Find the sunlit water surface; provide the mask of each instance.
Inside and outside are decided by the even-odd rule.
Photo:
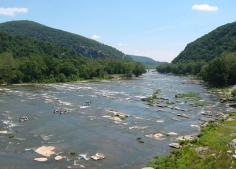
[[[141,77],[133,80],[119,81],[104,81],[92,83],[77,83],[55,84],[31,86],[21,86],[4,88],[0,88],[0,130],[6,130],[13,134],[0,134],[0,169],[48,169],[81,168],[82,164],[85,168],[94,169],[141,169],[150,160],[157,155],[166,155],[170,150],[167,144],[175,142],[176,137],[166,137],[162,140],[157,140],[144,136],[153,133],[163,133],[174,132],[183,135],[198,133],[199,129],[195,127],[191,127],[192,124],[199,125],[202,120],[207,120],[200,114],[204,111],[220,112],[231,111],[231,109],[220,103],[219,98],[207,92],[203,85],[196,84],[188,78],[165,75],[158,74],[154,72],[149,72]],[[144,102],[142,102],[140,98],[151,95],[157,89],[161,89],[161,97],[176,103],[172,106],[181,108],[187,110],[186,114],[190,117],[189,119],[178,117],[177,114],[184,113],[170,108],[161,108],[149,106]],[[58,153],[60,153],[68,158],[57,162],[51,157],[48,162],[43,163],[37,162],[32,159],[40,156],[32,150],[43,145],[51,145],[56,147]],[[175,93],[198,92],[207,105],[203,107],[195,107],[189,102],[177,101],[175,97]],[[108,114],[107,109],[112,109],[116,111],[125,113],[130,116],[125,120],[119,123],[109,119],[105,118]],[[98,161],[80,159],[78,156],[71,157],[69,152],[74,152],[77,154],[86,154],[90,156],[98,152],[103,153],[106,157],[104,160]],[[60,108],[67,109],[69,113],[61,115],[52,113],[54,110]],[[29,116],[29,120],[23,123],[19,123],[19,118],[25,115]],[[91,105],[88,108],[83,106],[86,101],[91,101]],[[144,143],[139,143],[136,139],[141,137]]]

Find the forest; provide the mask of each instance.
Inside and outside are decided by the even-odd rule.
[[[171,73],[179,75],[195,75],[200,78],[207,82],[209,85],[216,86],[225,86],[234,85],[236,82],[236,54],[235,52],[233,53],[225,53],[220,57],[218,57],[208,62],[201,61],[197,62],[193,62],[193,61],[177,63],[163,64],[158,67],[157,66],[157,71],[161,73]]]
[[[26,57],[14,58],[12,54],[6,52],[0,54],[0,83],[3,84],[38,82],[50,83],[53,82],[61,82],[74,81],[88,79],[98,78],[102,79],[106,79],[110,77],[109,75],[117,74],[121,74],[125,77],[130,77],[133,75],[138,76],[145,72],[145,68],[142,64],[131,61],[127,61],[106,59],[90,59],[85,57],[81,57],[61,58],[33,55]]]
[[[135,62],[130,59],[119,59],[112,57],[94,58],[84,56],[77,52],[65,47],[53,43],[41,41],[37,39],[13,34],[12,33],[0,32],[0,84],[4,84],[36,82],[63,82],[97,78],[109,78],[113,74],[121,74],[125,77],[130,77],[133,75],[138,76],[145,72],[145,67],[140,63]]]

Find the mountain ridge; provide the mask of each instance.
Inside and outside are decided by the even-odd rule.
[[[0,23],[0,31],[3,32],[10,33],[16,35],[28,37],[38,39],[36,40],[52,43],[72,51],[78,54],[79,55],[81,55],[92,58],[103,58],[122,59],[126,59],[124,53],[118,50],[113,47],[103,44],[99,42],[82,36],[77,34],[68,32],[63,30],[52,28],[36,22],[27,20],[19,20],[15,21],[11,21],[2,23]]]
[[[235,52],[236,50],[236,22],[232,22],[219,27],[205,35],[192,42],[188,44],[185,48],[172,62],[173,63],[185,62],[192,61],[209,61],[213,59],[222,55],[223,53],[228,52]]]

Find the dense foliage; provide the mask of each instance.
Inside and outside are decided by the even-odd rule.
[[[223,86],[232,85],[236,84],[236,53],[226,53],[219,57],[218,57],[209,62],[197,62],[179,63],[173,64],[175,63],[169,64],[165,64],[158,67],[157,66],[157,71],[161,72],[162,73],[172,73],[182,75],[188,75],[188,74],[192,75],[196,75],[203,79],[205,81],[214,86]]]
[[[185,63],[167,64],[169,63],[163,64],[157,67],[157,71],[161,73],[171,73],[179,75],[190,75],[190,74],[194,75],[198,75],[200,72],[202,68],[206,63],[207,62],[183,62]]]
[[[109,58],[98,59],[94,59],[82,56],[77,53],[70,50],[48,42],[44,42],[34,39],[26,37],[12,35],[8,33],[0,33],[0,84],[5,83],[9,84],[10,83],[35,82],[59,82],[72,81],[81,79],[104,78],[109,78],[109,74],[121,74],[124,76],[129,77],[133,75],[138,76],[145,72],[145,68],[142,64],[128,60],[115,59]]]
[[[213,59],[222,55],[222,54],[228,52],[226,53],[235,52],[236,50],[236,22],[234,22],[220,27],[206,35],[187,45],[187,46],[184,51],[180,53],[180,55],[173,60],[173,63],[187,62],[192,61],[209,61]]]
[[[30,21],[10,21],[12,22],[8,22],[0,24],[0,31],[3,32],[10,33],[16,35],[28,37],[33,38],[40,41],[47,42],[51,43],[64,48],[77,54],[77,55],[81,55],[92,58],[105,58],[122,59],[126,56],[121,52],[116,49],[98,42],[84,37],[82,36],[52,28]]]
[[[11,53],[2,53],[0,56],[0,83],[8,83],[37,82],[60,82],[73,81],[82,79],[103,78],[109,78],[109,74],[121,74],[126,77],[130,77],[133,75],[138,76],[145,72],[144,66],[138,63],[130,61],[114,60],[108,60],[110,59],[102,60],[95,60],[83,57],[77,58],[60,58],[34,55],[27,57],[14,58]]]
[[[215,85],[225,86],[226,85],[235,85],[236,83],[236,53],[231,53],[229,54],[225,54],[221,57],[215,59],[210,62],[204,66],[201,72],[201,77],[210,84]]]

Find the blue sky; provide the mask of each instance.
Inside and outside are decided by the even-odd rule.
[[[161,61],[170,61],[175,57],[183,50],[186,44],[205,34],[219,26],[231,22],[236,21],[236,0],[0,0],[0,22],[25,19],[35,21],[53,27],[76,33],[115,47],[128,54],[132,54],[148,56]]]

